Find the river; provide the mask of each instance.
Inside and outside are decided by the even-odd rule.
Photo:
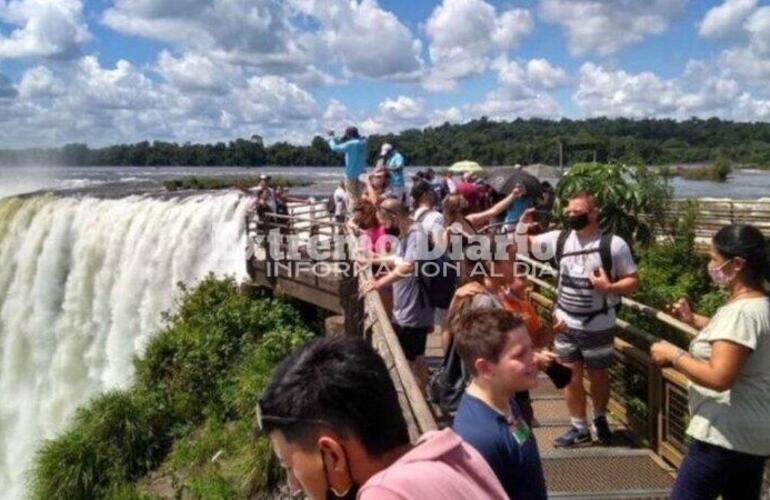
[[[163,181],[194,175],[199,176],[230,176],[234,178],[265,173],[293,179],[313,182],[312,186],[292,189],[295,194],[309,194],[324,195],[333,191],[334,185],[341,177],[342,168],[336,167],[266,167],[254,168],[232,167],[0,167],[0,198],[13,195],[43,190],[61,190],[81,194],[91,193],[109,197],[119,197],[125,194],[163,192]],[[675,178],[671,182],[676,197],[712,197],[742,199],[756,199],[770,195],[770,171],[750,170],[739,170],[732,174],[727,182],[694,181]],[[415,172],[419,167],[409,167],[407,173]]]

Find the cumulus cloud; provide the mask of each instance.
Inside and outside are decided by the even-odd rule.
[[[26,71],[23,75],[19,85],[19,98],[29,100],[40,98],[46,98],[59,96],[64,93],[64,82],[57,78],[50,69],[44,66],[36,66]]]
[[[547,89],[554,89],[565,85],[568,81],[566,73],[562,68],[554,67],[546,59],[533,59],[528,62],[527,67],[527,76],[530,81],[535,82]]]
[[[727,0],[723,3],[710,9],[698,25],[698,31],[700,36],[707,38],[723,39],[733,37],[741,33],[744,22],[757,5],[757,0]]]
[[[754,96],[742,88],[736,80],[701,62],[691,62],[682,77],[677,79],[663,79],[651,72],[633,74],[620,70],[612,70],[593,63],[586,63],[581,67],[579,86],[573,97],[574,101],[585,116],[595,117],[600,116],[637,118],[660,117],[670,117],[678,119],[686,119],[692,116],[710,117],[719,116],[726,119],[745,120],[766,119],[768,109],[768,101]]]
[[[0,2],[0,21],[15,27],[7,36],[0,35],[0,60],[6,59],[36,57],[57,58],[71,58],[77,56],[81,47],[90,37],[82,12],[83,5],[80,0],[11,0]]]
[[[312,63],[314,50],[312,35],[299,30],[291,23],[288,3],[271,0],[231,0],[227,1],[207,0],[116,0],[114,6],[104,12],[102,19],[105,24],[119,33],[139,36],[176,44],[178,48],[188,52],[204,54],[236,64],[255,66],[275,72],[289,73]]]
[[[420,58],[421,42],[413,37],[409,29],[392,13],[381,8],[375,0],[350,1],[342,0],[292,0],[292,4],[301,12],[317,20],[321,26],[318,35],[328,49],[328,57],[339,60],[348,74],[373,78],[394,79],[415,78],[422,69],[422,62]]]
[[[532,32],[534,25],[531,14],[527,9],[512,9],[498,15],[496,8],[483,0],[445,0],[434,9],[425,25],[425,30],[429,40],[429,52],[433,67],[423,82],[425,88],[432,91],[450,90],[455,88],[457,80],[486,71],[489,63],[489,53],[496,50],[503,51],[515,48],[523,37]]]
[[[719,65],[729,71],[737,77],[759,88],[768,93],[767,81],[770,77],[770,6],[758,8],[748,16],[743,25],[743,32],[748,42],[747,45],[729,48],[722,51],[718,57]]]
[[[651,0],[647,1],[629,0],[540,0],[540,16],[547,22],[561,25],[566,32],[569,52],[574,55],[584,55],[593,52],[603,56],[613,54],[631,45],[637,44],[647,36],[662,34],[671,22],[682,10],[687,0]]]
[[[58,144],[75,141],[97,145],[144,140],[205,141],[227,140],[259,133],[269,141],[282,140],[305,142],[322,129],[323,112],[312,95],[296,83],[276,75],[267,75],[235,78],[218,93],[191,91],[177,82],[155,81],[148,76],[148,70],[139,68],[124,60],[120,60],[110,67],[102,66],[96,57],[86,55],[71,65],[40,65],[26,71],[18,84],[18,96],[12,84],[0,85],[0,93],[9,95],[3,107],[2,121],[13,126],[4,126],[3,144],[19,147],[31,145]]]
[[[558,119],[561,115],[558,103],[545,90],[561,84],[566,80],[566,75],[563,69],[551,66],[546,60],[540,59],[531,60],[525,65],[502,56],[493,61],[492,67],[497,71],[499,87],[487,94],[482,102],[469,107],[476,115],[484,115],[494,119],[506,120],[535,117]]]
[[[230,84],[241,77],[240,67],[225,64],[220,61],[215,61],[203,55],[189,53],[177,58],[164,49],[158,56],[157,65],[157,70],[165,80],[183,91],[196,92],[200,91],[221,94],[226,92]]]

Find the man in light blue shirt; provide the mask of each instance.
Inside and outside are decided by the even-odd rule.
[[[390,185],[390,189],[403,204],[404,202],[405,187],[404,170],[404,158],[401,153],[394,149],[392,145],[388,143],[384,143],[381,148],[381,156],[385,161],[385,165],[390,173],[391,178]]]
[[[330,131],[329,145],[332,151],[344,153],[345,157],[345,187],[349,197],[348,210],[349,216],[361,194],[362,186],[359,180],[359,176],[365,172],[366,166],[366,140],[360,136],[357,128],[351,126],[346,129],[345,134],[339,141],[334,137],[334,132]]]

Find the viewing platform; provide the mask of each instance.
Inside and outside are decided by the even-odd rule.
[[[614,437],[612,446],[591,445],[579,448],[553,449],[552,440],[567,430],[571,422],[563,396],[543,374],[532,396],[536,424],[533,429],[539,445],[550,498],[608,499],[613,498],[664,499],[668,497],[688,442],[685,432],[689,420],[686,378],[671,368],[662,369],[651,363],[646,346],[659,338],[660,328],[672,329],[686,335],[695,334],[692,328],[644,304],[624,298],[625,307],[654,321],[656,334],[622,320],[618,320],[618,334],[615,340],[615,364],[611,370],[610,422]],[[359,280],[370,277],[367,270],[355,275],[352,261],[333,255],[344,227],[329,220],[323,202],[292,207],[290,216],[275,216],[267,221],[247,220],[250,240],[260,243],[249,254],[247,266],[250,279],[243,287],[258,287],[311,304],[342,317],[333,322],[332,334],[362,335],[380,354],[388,367],[413,439],[423,433],[451,424],[451,418],[426,400],[409,367],[378,294],[370,293],[361,300],[358,295]],[[766,233],[770,233],[770,204],[746,208],[714,206],[699,213],[704,218],[696,224],[701,237],[706,237],[722,225],[749,214]],[[533,271],[530,296],[545,324],[550,325],[554,286],[534,273],[542,264],[531,262]],[[271,231],[296,236],[300,243],[293,251],[302,258],[298,261],[269,259],[266,240],[258,238]],[[439,336],[433,333],[429,338],[427,356],[432,370],[440,365],[443,354]],[[313,235],[328,242],[329,255],[313,258],[302,245]],[[770,495],[767,473],[764,495]],[[583,382],[589,394],[591,389],[587,379]],[[682,208],[673,204],[672,215]]]

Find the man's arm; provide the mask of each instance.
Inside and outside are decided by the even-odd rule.
[[[330,147],[331,150],[335,152],[339,152],[343,153],[346,152],[346,147],[347,143],[340,143],[342,144],[337,143],[337,139],[333,136],[329,138],[328,143]]]

